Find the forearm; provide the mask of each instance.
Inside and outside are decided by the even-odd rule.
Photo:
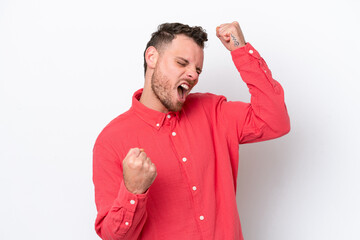
[[[263,58],[259,54],[251,45],[252,44],[248,43],[243,47],[231,52],[235,64],[243,80],[248,86],[251,96],[250,108],[246,117],[245,123],[251,122],[251,127],[256,126],[259,135],[259,139],[249,139],[245,136],[247,131],[253,131],[253,129],[248,130],[245,126],[243,130],[241,142],[249,142],[260,141],[279,137],[289,132],[290,128],[290,123],[289,118],[284,100],[284,91],[280,84],[272,78],[271,72]]]
[[[101,238],[105,240],[110,239],[114,240],[123,239],[138,239],[138,238],[146,221],[147,216],[146,211],[147,193],[143,194],[134,194],[128,191],[124,184],[122,170],[120,166],[120,161],[117,157],[110,149],[99,144],[94,147],[93,156],[94,160],[93,171],[93,179],[95,187],[95,199],[98,212],[95,224],[96,231]]]
[[[146,202],[147,198],[145,194],[137,195],[128,192],[123,184],[121,184],[120,190],[118,196],[109,210],[106,214],[99,214],[96,223],[95,228],[99,235],[105,240],[110,239],[115,240],[126,239],[128,240],[137,239],[140,234],[147,217],[146,208]]]

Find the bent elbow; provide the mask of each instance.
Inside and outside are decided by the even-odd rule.
[[[275,129],[274,127],[274,131],[277,133],[277,137],[280,137],[285,135],[289,133],[291,129],[290,125],[290,121],[288,117],[287,117],[285,121],[283,120],[284,121],[279,121],[276,127]]]
[[[281,136],[288,134],[290,131],[291,130],[290,123],[285,126],[284,127],[282,130],[282,135]]]

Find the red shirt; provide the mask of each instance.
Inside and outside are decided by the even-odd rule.
[[[251,45],[248,43],[243,47],[231,52],[234,63],[249,88],[251,95],[251,103],[237,102],[228,102],[225,97],[206,93],[195,93],[189,95],[181,111],[165,114],[148,108],[139,102],[142,90],[135,92],[130,109],[110,122],[103,130],[97,139],[93,152],[93,179],[95,187],[95,197],[98,213],[95,225],[96,231],[102,239],[179,239],[204,240],[217,239],[222,240],[243,239],[236,201],[236,184],[239,154],[239,144],[261,141],[280,137],[290,130],[289,119],[284,101],[283,89],[278,82],[274,80],[265,62]],[[122,162],[129,150],[135,147],[143,148],[157,168],[157,176],[153,184],[145,194],[136,195],[129,192],[123,183]]]

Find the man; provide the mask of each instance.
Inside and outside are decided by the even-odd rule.
[[[249,88],[251,95],[251,103],[235,102],[227,102],[225,97],[211,94],[189,93],[197,83],[203,67],[203,48],[208,36],[201,27],[192,27],[177,23],[160,25],[157,32],[153,33],[144,53],[145,77],[144,88],[134,93],[131,109],[117,117],[105,127],[97,139],[93,150],[94,158],[94,181],[98,214],[95,225],[98,235],[104,239],[192,239],[243,239],[236,203],[236,183],[238,167],[238,154],[239,144],[261,141],[279,137],[287,133],[290,128],[282,87],[273,78],[265,62],[251,45],[246,43],[238,22],[219,25],[216,30],[217,37],[230,52],[236,67]]]

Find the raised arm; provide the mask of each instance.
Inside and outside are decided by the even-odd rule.
[[[217,29],[217,36],[223,44],[231,53],[234,63],[240,74],[243,80],[248,86],[251,97],[251,103],[235,102],[227,102],[225,98],[218,100],[217,108],[223,121],[230,125],[229,130],[236,128],[238,141],[240,143],[245,143],[262,141],[279,137],[289,132],[290,128],[290,123],[289,118],[284,100],[284,92],[282,87],[277,81],[273,79],[271,72],[264,60],[250,43],[246,43],[242,32],[238,23],[234,22],[220,25]]]

